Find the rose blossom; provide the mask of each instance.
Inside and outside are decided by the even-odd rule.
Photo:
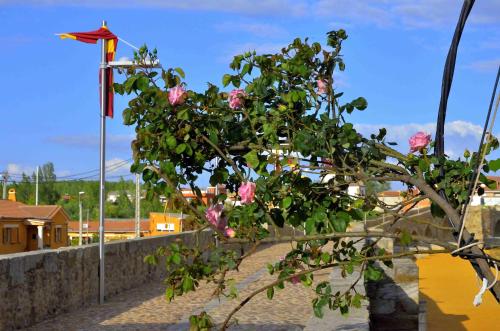
[[[300,283],[300,277],[298,276],[294,276],[290,278],[290,281],[295,285],[299,283]]]
[[[256,184],[252,182],[246,182],[242,184],[241,185],[238,190],[238,194],[240,195],[242,204],[249,204],[253,202],[255,196]]]
[[[209,222],[220,230],[223,231],[226,226],[227,221],[226,218],[222,217],[223,208],[224,208],[222,204],[218,204],[216,205],[208,208],[206,211],[205,215]]]
[[[327,92],[327,85],[325,81],[323,80],[319,79],[316,81],[317,83],[318,88],[317,93],[320,94],[326,94]]]
[[[243,103],[243,97],[247,96],[246,92],[242,89],[236,89],[232,91],[231,91],[229,95],[228,102],[229,100],[229,107],[232,109],[238,109],[242,107]]]
[[[234,238],[236,234],[236,232],[230,227],[226,227],[224,233],[225,236],[230,238]]]
[[[431,139],[431,135],[423,132],[417,132],[417,133],[410,137],[409,142],[410,148],[410,152],[412,153],[416,151],[420,151],[424,148],[430,143]]]
[[[181,104],[185,101],[186,93],[186,92],[183,86],[179,85],[170,89],[168,93],[168,98],[171,105],[173,106]]]

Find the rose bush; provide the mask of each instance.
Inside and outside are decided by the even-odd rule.
[[[424,156],[401,152],[391,147],[397,143],[387,141],[385,128],[367,137],[358,133],[349,119],[350,113],[367,109],[367,102],[362,96],[344,103],[343,94],[332,85],[335,72],[346,68],[340,50],[347,36],[344,30],[327,33],[327,46],[305,40],[297,39],[277,53],[261,55],[251,52],[235,56],[229,67],[234,71],[222,76],[222,88],[210,83],[205,91],[190,90],[183,70],[179,68],[158,71],[136,67],[129,68],[124,84],[115,84],[115,90],[121,94],[134,94],[123,114],[124,124],[135,126],[136,137],[132,145],[134,161],[131,171],[140,173],[150,196],[159,194],[184,201],[184,212],[189,213],[200,230],[210,226],[221,242],[246,243],[252,247],[243,255],[218,247],[212,247],[208,259],[199,247],[187,247],[176,243],[147,258],[153,262],[166,257],[169,274],[166,280],[168,300],[196,289],[202,280],[216,283],[218,294],[234,297],[238,293],[224,281],[228,271],[235,270],[262,242],[279,240],[269,237],[269,226],[294,228],[304,233],[303,237],[293,238],[294,248],[279,262],[269,261],[268,270],[277,280],[262,287],[271,300],[275,289],[284,288],[286,281],[312,287],[315,272],[326,268],[341,267],[344,274],[359,272],[368,279],[377,280],[382,274],[375,261],[381,261],[389,265],[393,256],[377,247],[378,240],[367,241],[360,250],[352,237],[371,237],[371,233],[349,233],[348,225],[361,220],[377,206],[394,215],[394,226],[412,206],[424,199],[431,199],[433,215],[445,215],[456,225],[460,220],[459,210],[468,196],[467,190],[472,172],[477,163],[477,154],[455,160],[431,156],[430,136],[419,133],[410,140],[411,151],[428,150]],[[347,193],[349,185],[369,181],[385,182],[398,181],[408,186],[413,194],[396,208],[388,208],[375,194],[355,195]],[[314,313],[321,317],[324,309],[339,309],[344,314],[352,307],[359,307],[362,297],[352,288],[344,293],[333,292],[329,282],[315,283]],[[229,202],[227,193],[217,194],[213,206],[205,206],[201,198],[200,177],[208,174],[210,186],[222,185],[230,192],[238,192],[241,203]],[[147,58],[155,60],[157,55],[143,47],[135,58],[140,63]],[[199,198],[187,202],[180,190],[189,185]],[[409,244],[413,239],[406,233],[386,233],[388,238],[400,238],[403,244]],[[441,246],[445,252],[457,247],[431,238],[418,239]],[[206,314],[190,318],[191,323],[209,324],[210,318]],[[488,153],[499,145],[491,135],[482,152]],[[483,166],[484,172],[500,168],[497,160]],[[221,328],[226,328],[236,310],[228,314]],[[483,174],[480,180],[487,185],[491,184]],[[405,254],[415,254],[409,249]]]

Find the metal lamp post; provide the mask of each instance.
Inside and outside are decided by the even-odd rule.
[[[82,203],[81,196],[86,193],[82,191],[78,193],[79,207],[79,246],[83,245],[82,244],[82,229],[83,225],[82,214]]]
[[[104,238],[105,198],[105,137],[106,115],[106,106],[108,102],[108,94],[106,90],[107,80],[106,69],[123,68],[134,66],[157,68],[161,67],[159,61],[150,62],[139,64],[133,61],[120,59],[119,61],[112,61],[108,62],[106,57],[108,41],[102,38],[101,43],[102,48],[100,68],[101,83],[100,118],[100,182],[99,186],[100,190],[99,199],[99,257],[100,261],[99,268],[99,300],[100,304],[104,304],[105,290],[105,255]],[[106,21],[103,21],[103,26],[106,26]]]

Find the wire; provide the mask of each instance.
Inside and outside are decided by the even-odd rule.
[[[87,171],[64,176],[60,176],[56,178],[57,180],[62,179],[74,179],[71,177],[75,177],[88,174],[95,172],[97,173],[95,174],[80,178],[76,178],[75,180],[89,178],[94,177],[99,175],[100,168]],[[132,158],[128,158],[130,159],[127,159],[111,165],[109,165],[104,169],[107,171],[112,171],[120,168],[125,166],[126,164],[132,160]],[[22,180],[23,176],[23,175],[28,177],[29,178],[31,177],[30,176],[23,173],[24,174],[9,173],[9,177],[16,177]]]
[[[118,39],[127,45],[136,50],[139,51],[139,48],[130,43],[123,39],[119,37],[117,37]]]
[[[480,156],[479,163],[477,166],[476,177],[474,178],[474,182],[473,187],[477,187],[477,186],[481,172],[481,169],[484,163],[484,158],[485,160],[487,146],[489,145],[489,141],[486,142],[486,147],[477,152],[481,154]],[[465,204],[465,211],[462,217],[460,231],[456,244],[460,246],[463,233],[465,226],[466,217],[468,213],[469,209]],[[489,134],[490,136],[493,129],[497,114],[500,102],[500,93],[499,93],[496,104],[492,119],[489,128]],[[470,198],[468,204],[470,204],[471,200]],[[499,72],[500,74],[500,67]]]

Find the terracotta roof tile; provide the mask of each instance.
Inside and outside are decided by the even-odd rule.
[[[32,218],[47,219],[51,219],[56,212],[62,207],[54,205],[40,206],[32,206],[26,205],[20,202],[15,202],[7,200],[0,200],[0,219],[3,218],[25,219]]]

